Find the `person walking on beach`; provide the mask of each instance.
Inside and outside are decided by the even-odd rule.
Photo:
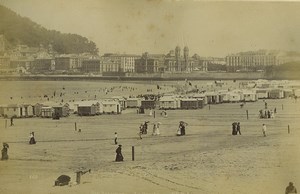
[[[114,138],[115,145],[117,145],[117,141],[118,137],[117,132],[115,132],[115,140]]]
[[[13,119],[14,121],[13,115],[10,120],[11,122],[10,126],[14,126]]]
[[[266,134],[267,128],[265,124],[262,125],[262,131],[265,138],[266,136]]]
[[[238,122],[236,126],[236,131],[237,129],[236,135],[238,132],[240,136],[241,134],[240,127],[240,123]]]
[[[152,135],[156,135],[157,129],[157,125],[155,123],[153,126],[153,130]]]
[[[289,185],[286,187],[285,194],[296,193],[297,193],[297,189],[296,188],[291,181],[290,183],[289,181]]]
[[[9,145],[7,143],[3,143],[3,149],[1,151],[2,155],[1,160],[8,160],[8,151]]]
[[[267,107],[267,102],[265,102],[265,109],[267,109],[268,105]]]
[[[237,123],[235,122],[233,123],[232,124],[232,135],[237,135]]]
[[[118,162],[123,161],[124,157],[123,159],[122,150],[122,145],[119,145],[117,149],[116,150],[116,157],[115,161]]]
[[[30,135],[30,139],[29,144],[31,145],[32,144],[36,144],[36,142],[34,136],[34,132],[31,132]]]
[[[186,130],[187,123],[183,122],[185,121],[180,121],[179,125],[180,135],[182,136],[186,134],[185,128]]]
[[[141,140],[142,138],[142,137],[144,125],[142,122],[139,128],[139,136]]]

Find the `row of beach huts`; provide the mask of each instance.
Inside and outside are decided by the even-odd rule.
[[[24,117],[40,117],[45,118],[62,117],[66,117],[73,113],[82,116],[91,116],[105,114],[120,114],[127,108],[158,109],[163,109],[167,110],[174,109],[200,109],[209,104],[231,103],[244,102],[254,102],[260,99],[280,99],[292,96],[300,96],[300,90],[287,89],[283,88],[254,88],[250,89],[223,90],[204,92],[185,95],[166,94],[162,96],[157,96],[157,98],[151,100],[143,97],[128,97],[128,98],[120,96],[104,99],[88,101],[81,101],[62,104],[51,103],[51,102],[31,104],[13,104],[0,106],[0,115],[7,118],[15,117],[19,118]]]

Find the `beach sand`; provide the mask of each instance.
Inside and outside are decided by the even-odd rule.
[[[57,120],[38,118],[23,118],[14,120],[15,126],[4,128],[5,118],[0,118],[0,142],[9,142],[9,160],[0,162],[0,194],[36,194],[47,193],[51,194],[74,193],[102,194],[125,193],[173,194],[178,193],[217,193],[224,194],[283,193],[290,180],[300,189],[300,151],[299,147],[300,127],[298,119],[300,114],[300,105],[289,99],[267,100],[269,108],[277,108],[277,113],[275,119],[258,119],[258,110],[265,108],[262,100],[252,103],[248,103],[241,109],[239,103],[211,105],[198,110],[168,110],[168,119],[160,116],[160,110],[156,110],[156,118],[149,117],[147,110],[145,115],[137,115],[135,109],[126,109],[121,115],[104,115],[89,117],[80,117],[75,115]],[[124,158],[124,162],[114,163],[116,146],[114,142],[114,132],[118,132],[118,143],[122,145]],[[54,180],[62,174],[71,176],[71,186],[54,187]],[[150,120],[149,133],[140,140],[138,136],[140,122]],[[242,135],[231,136],[231,122],[240,121]],[[176,136],[176,131],[180,120],[187,122],[186,136]],[[151,136],[153,122],[161,122],[160,136]],[[81,178],[81,184],[77,185],[75,171],[91,169],[91,173],[84,174]],[[29,145],[29,134],[34,131],[37,144]],[[263,137],[261,127],[264,122],[267,126],[267,137]],[[132,145],[135,149],[135,161],[131,160]],[[82,132],[74,131],[75,121]],[[246,116],[246,110],[249,110],[249,120]],[[291,128],[288,135],[288,124]]]

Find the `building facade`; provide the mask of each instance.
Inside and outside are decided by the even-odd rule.
[[[187,46],[183,48],[183,57],[181,54],[181,50],[179,46],[178,45],[175,49],[175,51],[170,51],[167,55],[165,59],[165,72],[171,72],[169,73],[178,72],[192,72],[194,68],[194,66],[197,62],[197,60],[191,57],[189,57],[189,50]]]
[[[118,72],[135,72],[135,60],[141,57],[139,55],[127,54],[119,54],[107,53],[103,55],[102,58],[105,61],[110,61],[115,64],[118,64]]]
[[[100,59],[83,59],[82,61],[81,68],[81,72],[86,73],[97,73],[97,74],[101,73],[100,64]]]
[[[63,55],[55,58],[55,70],[75,71],[77,71],[81,69],[81,62],[80,58],[76,55],[72,54],[68,55]]]
[[[146,52],[146,53],[143,54],[141,58],[135,60],[135,72],[138,73],[157,73],[164,72],[164,62],[165,56],[163,55],[157,54],[151,55]]]
[[[278,65],[280,64],[278,58],[278,53],[264,50],[263,50],[258,51],[242,52],[235,54],[233,54],[226,56],[226,64],[229,72],[230,71],[246,71],[261,70],[265,68],[263,67],[274,65]]]

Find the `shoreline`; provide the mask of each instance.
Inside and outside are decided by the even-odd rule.
[[[105,80],[128,81],[169,81],[186,80],[184,79],[193,80],[250,80],[263,79],[276,80],[280,80],[280,78],[269,78],[262,75],[264,74],[250,73],[214,73],[196,74],[192,73],[190,74],[138,74],[127,76],[102,76],[96,75],[92,76],[84,75],[0,75],[0,81],[77,81],[84,80],[88,81]],[[291,78],[287,80],[296,80]]]

